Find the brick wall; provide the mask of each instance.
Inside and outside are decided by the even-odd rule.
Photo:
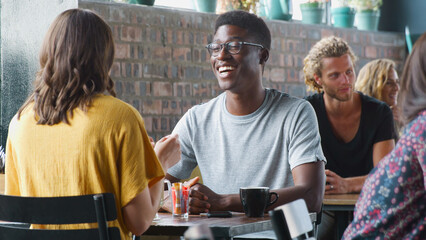
[[[145,121],[146,128],[149,134],[157,139],[171,132],[182,115],[192,106],[208,100],[218,95],[221,91],[211,70],[209,62],[209,55],[204,46],[210,42],[213,36],[214,23],[217,15],[186,10],[179,10],[167,8],[115,3],[106,3],[83,1],[78,6],[96,11],[108,22],[113,30],[116,46],[116,56],[111,75],[115,83],[118,98],[131,104],[140,111]],[[358,67],[373,59],[386,57],[396,61],[400,73],[406,56],[404,35],[399,33],[358,31],[354,29],[333,28],[325,25],[310,25],[298,23],[281,21],[266,21],[272,33],[272,50],[266,66],[263,78],[264,86],[278,89],[300,97],[306,95],[306,90],[303,79],[303,59],[313,44],[325,36],[335,35],[344,38],[351,46],[359,58]]]

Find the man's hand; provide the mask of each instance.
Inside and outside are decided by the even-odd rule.
[[[221,202],[223,199],[222,195],[217,194],[203,184],[198,183],[199,178],[197,177],[190,180],[188,185],[191,187],[190,193],[189,204],[189,210],[190,214],[194,214],[205,213],[211,211],[216,211],[223,210]]]
[[[345,180],[345,179],[341,177],[337,174],[330,170],[325,170],[326,177],[326,181],[325,194],[341,194],[350,192],[350,190],[348,184]]]

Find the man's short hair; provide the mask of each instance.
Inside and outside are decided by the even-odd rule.
[[[334,57],[340,57],[345,54],[349,54],[353,64],[355,65],[357,59],[348,43],[342,39],[334,36],[330,36],[332,37],[323,38],[313,46],[304,60],[304,67],[303,69],[305,77],[305,82],[309,90],[320,92],[322,91],[322,87],[315,82],[314,74],[321,77],[321,73],[322,67],[321,60],[325,58]]]
[[[259,17],[254,14],[239,10],[231,11],[222,14],[217,18],[215,26],[215,34],[220,26],[225,25],[233,25],[247,30],[250,36],[254,37],[256,43],[263,45],[267,49],[269,50],[271,45],[271,34],[269,29],[265,22]]]

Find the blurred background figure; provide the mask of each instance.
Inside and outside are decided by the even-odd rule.
[[[400,139],[392,152],[380,161],[377,167],[373,169],[366,180],[355,208],[354,219],[345,231],[343,239],[426,239],[426,128],[426,32],[417,41],[413,48],[413,52],[407,59],[401,79],[401,89],[398,104],[401,110],[401,118],[406,125]]]
[[[394,138],[396,142],[399,137],[400,124],[399,117],[399,109],[397,105],[397,101],[398,93],[400,89],[398,75],[395,69],[396,67],[395,62],[389,59],[378,59],[370,62],[365,65],[359,72],[359,74],[355,84],[355,89],[367,95],[375,98],[388,104],[392,110],[394,119],[395,129],[395,134]]]

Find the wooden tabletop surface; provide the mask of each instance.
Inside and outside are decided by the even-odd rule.
[[[324,195],[323,204],[326,205],[355,205],[359,197],[359,193],[355,193],[357,194],[336,194]]]
[[[208,218],[204,216],[194,215],[190,215],[188,219],[174,217],[169,213],[159,213],[160,220],[152,223],[150,228],[143,235],[158,235],[181,236],[190,227],[195,225],[204,224],[208,225],[212,231],[212,232],[215,237],[228,238],[239,235],[261,231],[272,230],[272,226],[270,218],[267,214],[263,217],[257,218],[249,218],[244,215],[244,213],[237,213],[233,212],[233,217],[229,218]]]

